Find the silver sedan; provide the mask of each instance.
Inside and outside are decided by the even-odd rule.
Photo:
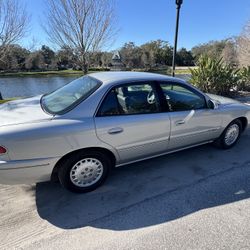
[[[205,94],[182,80],[157,74],[128,72],[108,72],[86,75],[49,94],[26,99],[9,102],[0,106],[0,183],[11,184],[28,183],[58,179],[63,186],[73,192],[87,192],[95,189],[104,182],[112,168],[134,162],[139,161],[211,142],[222,148],[227,149],[236,144],[241,134],[248,126],[250,119],[250,107],[231,99],[215,95]]]

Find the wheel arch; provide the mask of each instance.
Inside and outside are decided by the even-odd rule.
[[[57,181],[58,179],[58,171],[59,169],[62,165],[65,159],[74,154],[78,153],[82,151],[83,152],[101,152],[107,155],[111,161],[112,167],[116,165],[117,160],[115,154],[111,151],[105,148],[99,147],[90,147],[88,148],[84,148],[72,151],[61,157],[57,162],[54,167],[52,171],[51,177],[51,181]]]
[[[242,132],[246,129],[248,125],[248,121],[247,118],[242,116],[243,117],[239,117],[234,120],[238,120],[237,119],[241,121],[242,125]]]

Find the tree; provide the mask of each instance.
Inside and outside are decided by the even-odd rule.
[[[103,52],[94,52],[90,54],[89,59],[90,57],[89,61],[89,65],[92,67],[102,67],[102,56]]]
[[[115,35],[113,2],[109,0],[48,0],[48,5],[47,20],[50,20],[44,28],[50,40],[60,47],[70,47],[78,59],[80,66],[85,73],[87,73],[89,64],[89,53],[98,51],[113,40]]]
[[[49,66],[51,66],[53,61],[55,57],[55,54],[53,50],[52,50],[47,46],[43,45],[41,49],[41,54],[42,54],[44,58],[44,62],[46,65],[46,66],[48,70]]]
[[[140,48],[136,46],[134,42],[128,42],[127,44],[126,42],[120,50],[120,53],[122,61],[126,66],[128,68],[137,68],[141,66],[141,58],[142,52]]]
[[[169,66],[172,65],[173,48],[174,47],[170,46],[168,42],[164,41],[162,41],[162,48],[161,52],[162,64]]]
[[[111,65],[111,64],[113,53],[109,52],[103,52],[101,58],[102,63],[102,67],[110,67]]]
[[[142,68],[150,70],[156,67],[162,66],[171,65],[172,61],[173,48],[171,47],[167,41],[159,40],[154,40],[156,41],[151,41],[141,45],[142,46],[136,46],[134,42],[129,42],[124,44],[122,48],[120,50],[122,61],[126,66],[128,68]]]
[[[44,63],[44,58],[41,52],[42,51],[37,51],[30,53],[28,57],[26,59],[25,64],[25,68],[29,70],[42,70],[46,68],[45,61]]]
[[[191,51],[186,50],[188,49],[182,48],[177,52],[176,64],[179,66],[193,66],[194,64],[194,57],[192,55]]]
[[[161,40],[155,40],[157,41],[153,41],[143,44],[141,47],[143,54],[142,59],[144,66],[151,68],[157,65],[171,65],[172,55],[173,49],[168,43],[168,42]]]
[[[3,60],[8,50],[10,45],[13,44],[17,43],[20,39],[24,37],[27,31],[29,22],[29,17],[26,11],[26,8],[17,0],[0,0],[0,60]]]
[[[238,39],[237,43],[238,47],[238,58],[240,66],[250,66],[250,19],[245,26],[241,34]]]
[[[238,65],[238,61],[236,47],[236,42],[235,38],[230,38],[226,40],[226,43],[224,49],[222,51],[221,57],[222,57],[224,62],[233,66],[237,66]]]
[[[9,48],[2,57],[2,61],[0,61],[0,69],[3,70],[24,70],[25,68],[25,60],[27,56],[28,56],[30,52],[27,50],[18,45],[9,45]]]
[[[56,53],[56,57],[57,65],[59,70],[73,68],[75,68],[75,63],[77,60],[77,59],[74,54],[72,50],[68,47],[63,47]]]
[[[198,45],[192,48],[192,53],[196,60],[198,60],[200,56],[205,55],[206,55],[212,58],[217,59],[221,58],[223,49],[225,48],[227,41],[228,40],[223,40],[219,41],[210,41],[210,42]]]

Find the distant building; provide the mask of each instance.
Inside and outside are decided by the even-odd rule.
[[[124,64],[122,62],[121,57],[119,51],[115,51],[112,57],[111,65],[110,69],[112,70],[110,71],[121,71],[126,70],[126,68]]]

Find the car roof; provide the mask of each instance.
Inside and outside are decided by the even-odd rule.
[[[101,72],[89,74],[90,76],[95,78],[99,80],[105,84],[105,83],[117,81],[122,81],[127,79],[132,80],[174,80],[180,82],[185,83],[185,81],[181,79],[168,76],[154,73],[140,72],[121,71],[117,71],[115,72]]]

